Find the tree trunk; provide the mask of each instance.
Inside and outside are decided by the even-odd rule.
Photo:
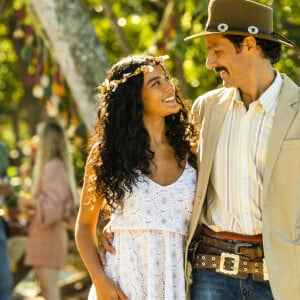
[[[55,57],[59,64],[74,98],[78,105],[88,129],[92,131],[96,116],[96,110],[99,102],[97,86],[104,80],[106,72],[109,66],[108,60],[104,48],[96,35],[89,16],[82,5],[80,0],[31,0],[32,5],[49,39],[53,53],[55,53]]]

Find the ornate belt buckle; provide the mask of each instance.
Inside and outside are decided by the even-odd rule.
[[[236,275],[238,274],[239,264],[240,259],[239,255],[228,253],[222,252],[220,258],[220,264],[219,269],[216,269],[216,271],[224,274],[232,275]],[[226,269],[225,267],[225,263],[226,259],[230,259],[232,265],[231,270]]]

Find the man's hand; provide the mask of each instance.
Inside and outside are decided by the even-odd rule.
[[[100,259],[103,266],[107,265],[106,256],[106,252],[108,252],[112,254],[115,254],[115,250],[113,246],[112,246],[114,235],[114,234],[110,229],[110,224],[108,224],[105,228],[104,226],[103,232],[101,236],[100,242],[99,253]]]

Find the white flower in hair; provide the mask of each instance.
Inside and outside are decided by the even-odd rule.
[[[117,88],[120,83],[125,83],[128,79],[141,73],[141,72],[146,73],[153,72],[154,68],[153,65],[156,63],[162,64],[165,60],[169,58],[168,54],[163,56],[155,57],[154,57],[152,63],[150,60],[148,65],[143,65],[137,68],[134,72],[130,73],[126,73],[122,75],[122,79],[114,80],[110,81],[106,78],[104,81],[99,87],[101,94],[104,94],[110,91],[115,92]]]

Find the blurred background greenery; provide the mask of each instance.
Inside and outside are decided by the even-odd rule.
[[[57,51],[53,45],[53,36],[49,39],[50,25],[43,25],[43,15],[47,10],[37,13],[37,0],[0,0],[0,139],[8,145],[11,161],[10,176],[15,187],[20,186],[20,166],[28,161],[32,150],[31,139],[35,134],[37,124],[49,116],[57,119],[67,130],[72,143],[77,180],[80,187],[86,156],[86,147],[88,138],[92,131],[94,117],[82,109],[85,101],[73,88],[68,79],[73,71],[62,66],[64,51]],[[84,14],[86,26],[76,29],[78,34],[91,26],[94,30],[89,32],[71,46],[75,49],[70,55],[76,56],[76,50],[81,51],[82,60],[77,61],[77,71],[79,77],[93,78],[86,85],[86,90],[93,89],[102,81],[109,66],[121,57],[133,53],[147,52],[154,55],[168,54],[171,58],[168,62],[168,67],[190,103],[199,95],[222,84],[218,75],[205,68],[205,58],[206,52],[203,39],[196,39],[191,42],[183,42],[184,37],[202,30],[206,24],[208,0],[197,1],[189,0],[182,1],[178,0],[161,1],[157,0],[63,0],[40,0],[40,4],[47,1],[50,9],[51,3],[59,8],[56,12],[60,24],[69,30],[76,26]],[[261,3],[272,5],[274,12],[274,29],[300,45],[300,3],[292,0],[283,0],[279,1],[261,0]],[[283,58],[275,67],[286,73],[299,84],[299,58],[295,49],[283,48]],[[88,60],[91,50],[87,45],[96,37],[96,45],[102,49],[98,60],[105,63],[99,67],[87,69],[88,63],[97,64],[97,55]],[[66,43],[71,42],[71,36],[65,36]],[[64,40],[64,36],[57,32],[57,37]],[[93,98],[91,103],[96,102]]]

